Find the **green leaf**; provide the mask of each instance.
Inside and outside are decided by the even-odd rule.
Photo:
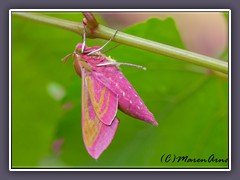
[[[52,148],[53,139],[59,119],[62,115],[62,104],[49,93],[49,85],[54,84],[60,86],[63,91],[71,84],[71,79],[75,77],[71,63],[65,65],[60,61],[64,56],[74,50],[74,45],[82,38],[74,34],[63,30],[24,20],[13,16],[12,25],[12,163],[13,167],[34,167],[38,165],[42,159],[50,153]],[[73,19],[82,19],[81,13],[76,14],[55,14],[55,16],[62,17],[67,17]],[[80,88],[78,92],[80,93]]]
[[[229,56],[228,51],[229,53],[229,48],[227,45],[227,47],[221,56],[220,56],[222,60],[228,61],[229,60]],[[229,12],[224,12],[223,14],[225,18],[227,23],[229,23]]]
[[[120,124],[114,139],[109,147],[104,152],[97,161],[91,158],[84,147],[81,129],[81,80],[75,73],[71,62],[66,65],[61,64],[60,59],[73,50],[77,42],[81,41],[81,37],[59,29],[37,24],[14,18],[13,24],[12,61],[12,99],[12,127],[13,164],[16,168],[20,166],[55,167],[106,167],[110,168],[117,167],[149,167],[160,168],[175,167],[179,168],[184,167],[192,168],[197,167],[216,167],[227,168],[228,164],[224,162],[214,163],[203,162],[199,163],[188,162],[163,163],[160,159],[165,154],[170,154],[178,156],[187,156],[198,159],[207,158],[213,154],[220,159],[226,159],[228,155],[228,82],[202,68],[178,60],[122,45],[106,54],[120,62],[126,62],[141,65],[147,67],[147,72],[130,67],[120,67],[126,77],[133,85],[149,109],[154,115],[160,126],[156,127],[128,116],[119,111],[117,115],[120,120]],[[157,19],[151,19],[145,22],[140,23],[126,29],[124,32],[184,49],[180,36],[172,19],[161,20]],[[59,84],[66,94],[60,102],[51,97],[47,88],[50,83]],[[61,138],[65,142],[59,147],[60,153],[52,149],[53,143]],[[103,44],[103,41],[86,39],[89,46]],[[61,14],[62,18],[79,18],[79,14]],[[110,47],[115,44],[111,43]]]

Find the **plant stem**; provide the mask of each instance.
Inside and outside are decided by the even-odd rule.
[[[188,62],[210,69],[224,73],[228,75],[228,63],[217,59],[202,55],[185,50],[174,47],[160,43],[141,38],[136,36],[130,35],[122,32],[118,32],[113,41],[123,44],[129,45],[138,48],[159,54],[182,60]],[[62,28],[67,30],[72,31],[78,34],[82,34],[83,27],[81,23],[74,22],[66,20],[56,18],[49,16],[37,14],[22,12],[14,12],[14,14],[20,17],[31,20]],[[86,37],[99,38],[108,40],[112,37],[115,32],[115,30],[109,28],[102,25],[98,25],[98,29],[97,27],[93,34],[89,34],[87,31]]]
[[[195,53],[164,44],[145,39],[131,35],[124,33],[120,32],[119,31],[113,40],[113,41],[124,44],[128,45],[156,53],[178,59],[198,65],[204,67],[214,70],[222,72],[226,74],[228,73],[228,63],[224,61],[213,58]],[[99,25],[98,29],[96,29],[95,33],[95,37],[101,38],[104,39],[110,39],[113,35],[115,32],[115,30]]]
[[[74,32],[81,35],[82,33],[83,28],[82,23],[75,22],[61,19],[45,15],[43,15],[39,13],[34,13],[18,12],[14,12],[13,14],[25,19],[26,19],[50,25],[61,28]]]

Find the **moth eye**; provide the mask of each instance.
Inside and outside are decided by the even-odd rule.
[[[77,54],[82,54],[81,49],[82,48],[77,48],[76,51]]]

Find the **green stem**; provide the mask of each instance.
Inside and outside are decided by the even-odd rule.
[[[131,35],[124,33],[120,32],[119,31],[114,39],[115,42],[117,42],[135,47],[167,56],[178,59],[198,65],[204,67],[214,70],[222,72],[226,74],[228,73],[228,63],[224,61],[213,58],[195,53],[185,50],[174,47],[164,44],[145,39]],[[95,32],[95,37],[106,39],[110,39],[113,35],[115,32],[115,30],[99,25],[99,27]]]
[[[83,28],[82,23],[75,22],[61,19],[45,15],[43,15],[38,13],[32,14],[34,13],[18,12],[14,12],[13,14],[25,19],[26,19],[50,25],[61,28],[74,32],[81,35],[82,33]]]
[[[228,63],[217,59],[202,55],[185,50],[174,47],[160,43],[141,38],[136,36],[130,35],[122,32],[118,32],[113,41],[123,44],[129,45],[135,47],[152,52],[178,59],[188,62],[210,69],[224,73],[228,75]],[[83,27],[81,23],[74,22],[60,19],[49,16],[37,14],[21,12],[15,12],[14,14],[20,17],[40,22],[62,28],[67,30],[72,31],[78,34],[82,34]],[[115,32],[115,30],[106,27],[102,25],[99,25],[94,32],[94,34],[87,34],[87,37],[95,38],[99,38],[108,40],[112,37]]]

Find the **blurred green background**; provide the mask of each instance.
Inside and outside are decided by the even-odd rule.
[[[102,167],[106,168],[127,167],[133,168],[137,167],[146,168],[196,168],[227,168],[229,164],[224,162],[200,163],[179,162],[169,163],[164,163],[159,160],[165,154],[180,156],[188,156],[192,158],[207,158],[213,153],[217,159],[228,159],[228,80],[197,66],[164,56],[158,55],[131,47],[122,45],[106,53],[119,62],[127,62],[147,67],[147,72],[129,67],[121,67],[122,71],[135,88],[149,109],[154,115],[160,126],[156,127],[128,116],[119,111],[117,115],[120,120],[120,124],[112,143],[103,153],[98,160],[92,159],[84,147],[81,128],[81,80],[76,74],[73,68],[71,59],[66,65],[61,62],[62,58],[73,51],[76,44],[82,41],[79,35],[54,27],[22,19],[12,14],[12,168],[19,168],[25,167],[32,168],[60,167],[67,168],[91,168]],[[181,48],[185,48],[173,19],[167,18],[166,20],[152,19],[123,29],[124,32]],[[81,13],[47,13],[51,16],[81,22],[83,17]],[[87,46],[104,45],[105,40],[87,39]],[[103,20],[98,16],[97,19],[104,24]],[[108,47],[115,45],[113,41]]]

